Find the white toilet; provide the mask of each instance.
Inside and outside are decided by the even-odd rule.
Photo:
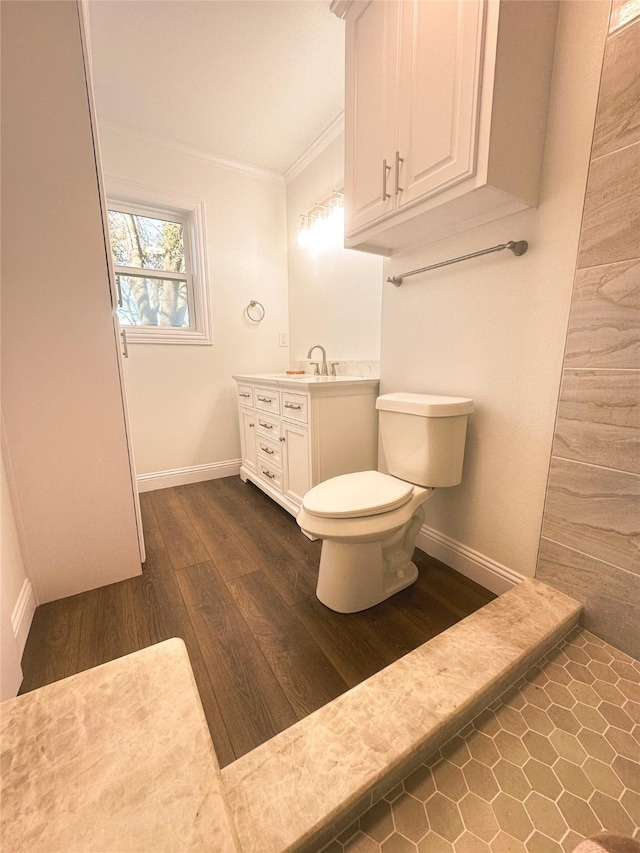
[[[342,613],[353,613],[371,607],[413,583],[418,578],[418,570],[411,560],[417,535],[424,521],[423,503],[432,495],[434,488],[457,485],[461,481],[467,417],[474,409],[472,399],[407,393],[392,393],[378,397],[380,442],[379,465],[389,472],[367,471],[342,475],[320,483],[305,494],[297,520],[300,527],[309,535],[323,540],[316,596],[329,608]]]

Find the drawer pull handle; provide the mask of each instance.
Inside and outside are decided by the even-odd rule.
[[[251,396],[250,393],[244,392],[239,392],[239,396],[244,398],[248,398]]]
[[[273,398],[270,398],[258,395],[258,400],[264,402],[268,403],[273,402]]]
[[[299,404],[294,404],[286,403],[285,402],[284,407],[290,409],[299,410],[303,407]]]
[[[280,442],[285,442],[286,440],[286,438],[284,436],[279,438]]]
[[[252,422],[250,422],[249,425],[250,428],[253,428],[255,424]]]
[[[267,477],[271,479],[275,479],[276,475],[272,473],[266,469],[262,469],[262,473]]]
[[[273,449],[260,445],[261,450],[267,454],[272,456],[275,452]]]
[[[269,424],[265,422],[259,421],[259,425],[267,429],[273,429],[273,425]]]

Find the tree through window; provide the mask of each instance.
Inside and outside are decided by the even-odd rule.
[[[115,281],[118,293],[117,317],[129,343],[180,344],[208,344],[212,343],[206,233],[204,201],[180,194],[164,192],[130,182],[108,179],[108,223]]]
[[[119,206],[108,210],[109,228],[114,264],[121,304],[117,312],[121,326],[190,328],[190,303],[192,299],[191,267],[186,237],[188,230],[187,219],[176,214],[170,216],[139,212]]]

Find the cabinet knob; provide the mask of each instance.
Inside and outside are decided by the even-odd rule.
[[[286,440],[284,436],[282,436],[279,438],[280,442],[285,442],[285,440]]]

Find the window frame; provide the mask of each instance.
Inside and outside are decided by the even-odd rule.
[[[128,182],[116,181],[107,179],[107,209],[177,222],[182,224],[185,256],[185,273],[142,268],[133,268],[116,265],[109,242],[110,260],[119,308],[121,301],[117,277],[121,275],[186,281],[187,286],[190,327],[118,325],[126,332],[127,344],[143,343],[212,345],[209,295],[208,268],[206,252],[204,201],[158,191]]]

